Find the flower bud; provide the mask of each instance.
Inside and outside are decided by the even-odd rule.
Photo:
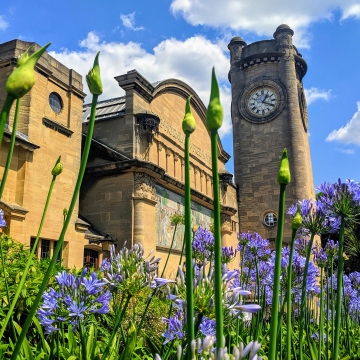
[[[302,219],[303,221],[301,214],[301,207],[299,204],[297,207],[297,210],[294,217],[292,221],[291,228],[293,230],[297,230],[301,227],[302,223]]]
[[[198,225],[194,225],[192,228],[192,230],[195,234],[196,233],[199,227]]]
[[[18,57],[17,62],[17,67],[20,67],[22,65],[28,60],[29,56],[28,52],[31,47],[29,47],[25,52]]]
[[[278,174],[278,183],[283,185],[287,185],[290,183],[291,177],[290,173],[289,162],[287,154],[287,149],[285,148],[280,162],[280,166]]]
[[[53,169],[52,170],[51,174],[54,176],[57,176],[61,174],[63,170],[63,166],[60,161],[61,157],[60,155]]]
[[[211,93],[210,97],[210,101],[207,109],[206,118],[206,123],[208,130],[217,130],[221,127],[223,119],[223,110],[222,106],[220,102],[220,95],[218,83],[215,75],[215,71],[213,67],[212,72]]]
[[[182,356],[182,348],[180,344],[179,344],[177,348],[177,360],[180,360]]]
[[[100,52],[98,52],[96,56],[94,61],[93,68],[89,70],[88,74],[86,75],[86,79],[90,92],[94,95],[101,95],[103,91],[103,89],[100,75],[99,56]]]
[[[32,88],[35,83],[35,73],[34,69],[37,62],[41,56],[47,48],[51,43],[48,43],[30,56],[26,59],[25,52],[22,56],[20,62],[20,66],[11,73],[6,83],[6,92],[10,95],[17,99],[23,96]]]
[[[185,115],[182,124],[182,129],[185,134],[188,133],[190,134],[194,132],[196,127],[196,122],[194,116],[192,115],[190,105],[191,96],[187,99],[185,109]]]

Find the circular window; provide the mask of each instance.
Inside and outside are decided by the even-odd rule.
[[[269,213],[267,213],[264,217],[264,224],[269,227],[272,227],[276,225],[277,223],[277,215],[271,212]]]
[[[49,104],[53,111],[58,114],[62,109],[62,100],[60,96],[56,93],[52,92],[49,97]]]

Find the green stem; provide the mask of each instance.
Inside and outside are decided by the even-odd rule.
[[[11,108],[12,105],[15,99],[14,97],[8,94],[7,93],[3,107],[0,114],[0,144],[1,146],[5,127],[5,126],[7,119],[8,119]]]
[[[333,256],[331,257],[330,272],[331,292],[331,335],[332,339],[331,346],[331,352],[333,352],[334,340],[335,319],[334,315],[335,311],[334,293],[333,272],[334,260]]]
[[[323,267],[321,267],[320,270],[320,308],[319,327],[319,360],[321,360],[322,354],[322,350],[324,339],[323,340],[324,326],[323,322],[324,314],[324,308],[323,310],[324,304],[324,294],[323,275]]]
[[[187,326],[187,334],[188,350],[192,340],[195,338],[194,327],[194,313],[193,290],[193,258],[192,253],[191,220],[191,201],[190,178],[190,143],[190,133],[186,131],[185,136],[185,156],[184,163],[185,171],[185,225],[186,269],[186,302],[187,312],[186,314],[187,318],[186,322]],[[189,360],[191,359],[191,351],[187,351],[187,356]]]
[[[15,306],[20,295],[28,273],[29,269],[32,264],[32,260],[35,252],[42,229],[47,211],[51,196],[54,185],[55,184],[56,176],[53,176],[49,189],[43,213],[36,238],[32,249],[31,250],[29,258],[26,264],[19,284],[5,319],[2,325],[2,328],[0,332],[0,340],[2,339],[4,332],[9,321],[13,313]]]
[[[215,295],[215,305],[216,327],[216,345],[217,349],[224,348],[223,329],[223,315],[222,292],[222,274],[221,253],[222,249],[221,244],[220,199],[219,188],[218,155],[218,135],[217,130],[211,130],[211,142],[212,164],[213,188],[214,214],[214,260],[215,282],[215,287],[214,291]]]
[[[10,304],[10,297],[7,278],[5,271],[4,253],[2,247],[3,236],[0,239],[0,251],[2,267],[2,270],[4,278],[6,292],[7,300],[8,304]],[[17,337],[17,335],[15,327],[13,321],[11,321],[12,326],[12,330],[14,338],[15,340]],[[2,327],[2,334],[5,330],[6,329],[7,321]],[[12,313],[9,312],[11,319],[12,317]],[[2,335],[0,336],[0,342],[2,338]]]
[[[84,330],[80,319],[79,322],[79,329],[81,345],[82,353],[82,360],[88,360],[87,357],[86,344]]]
[[[288,279],[286,296],[287,296],[286,300],[287,306],[287,326],[286,347],[287,351],[286,352],[286,356],[287,360],[291,360],[291,350],[292,330],[291,319],[292,309],[292,305],[291,301],[292,297],[291,291],[292,287],[292,266],[294,251],[294,245],[296,234],[296,230],[292,230],[292,236],[291,241],[289,258],[288,273]]]
[[[16,99],[16,106],[14,119],[13,126],[9,148],[5,166],[3,176],[1,180],[0,187],[0,199],[1,201],[2,197],[7,177],[10,168],[16,137],[16,131],[17,127],[18,119],[20,104],[20,99]]]
[[[47,271],[44,277],[42,284],[40,285],[38,293],[35,299],[24,324],[19,338],[17,342],[11,358],[11,360],[16,360],[27,332],[41,300],[48,283],[50,277],[56,264],[57,257],[63,245],[65,236],[75,205],[77,204],[78,196],[85,171],[91,144],[93,131],[94,127],[96,106],[98,95],[93,95],[90,118],[89,122],[88,129],[78,176],[66,219],[63,226],[62,230]]]
[[[342,297],[342,293],[341,289],[343,288],[343,275],[344,259],[343,254],[344,240],[344,236],[345,220],[344,215],[341,215],[341,222],[339,238],[338,258],[337,281],[337,289],[336,308],[335,323],[334,346],[332,360],[338,360],[339,352],[340,331],[341,323],[341,315]]]
[[[274,280],[272,302],[271,310],[271,314],[270,333],[269,355],[268,358],[270,360],[276,360],[277,348],[277,339],[279,304],[280,277],[281,273],[281,259],[282,245],[284,225],[285,201],[286,193],[286,184],[280,184],[280,188],[279,207],[278,215],[279,215],[277,232],[276,245],[275,265],[274,274]]]
[[[163,269],[160,277],[163,278],[163,276],[165,272],[170,255],[171,252],[174,244],[175,236],[177,228],[177,224],[176,222],[174,230],[171,244],[170,248],[168,252],[167,258]]]
[[[330,294],[329,289],[329,284],[328,282],[329,270],[327,265],[326,272],[326,279],[327,283],[326,290],[326,310],[327,314],[326,319],[326,340],[327,338],[326,345],[326,360],[330,359],[329,358],[329,341],[330,343],[329,334],[329,307],[330,303],[329,298]]]
[[[107,359],[107,356],[108,354],[119,326],[125,313],[131,298],[131,295],[129,294],[126,299],[124,306],[124,307],[121,312],[119,311],[116,318],[110,338],[107,343],[107,345],[102,356],[103,359]]]
[[[315,234],[311,232],[311,236],[309,241],[306,255],[306,259],[304,269],[304,273],[302,287],[301,305],[300,308],[300,317],[299,338],[299,360],[303,360],[303,333],[305,326],[305,322],[306,300],[306,284],[308,271],[311,252],[314,238]]]

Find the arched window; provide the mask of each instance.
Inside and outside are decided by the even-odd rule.
[[[58,114],[59,113],[61,112],[63,105],[61,97],[57,94],[57,93],[53,92],[49,95],[49,104],[53,111]]]

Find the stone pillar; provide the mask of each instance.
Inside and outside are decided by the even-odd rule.
[[[241,58],[242,48],[247,45],[246,44],[242,38],[237,36],[232,39],[228,45],[228,49],[230,50],[230,63],[229,80],[231,84],[231,73],[236,71],[237,67],[236,64]]]
[[[133,235],[133,243],[141,243],[144,249],[144,255],[147,256],[151,250],[156,251],[156,242],[155,219],[156,192],[155,185],[155,179],[151,176],[145,173],[134,173],[134,189],[133,202],[134,206]]]
[[[174,174],[173,174],[176,179],[180,180],[181,174],[180,175],[181,169],[181,164],[179,164],[179,155],[176,153],[174,153]]]

